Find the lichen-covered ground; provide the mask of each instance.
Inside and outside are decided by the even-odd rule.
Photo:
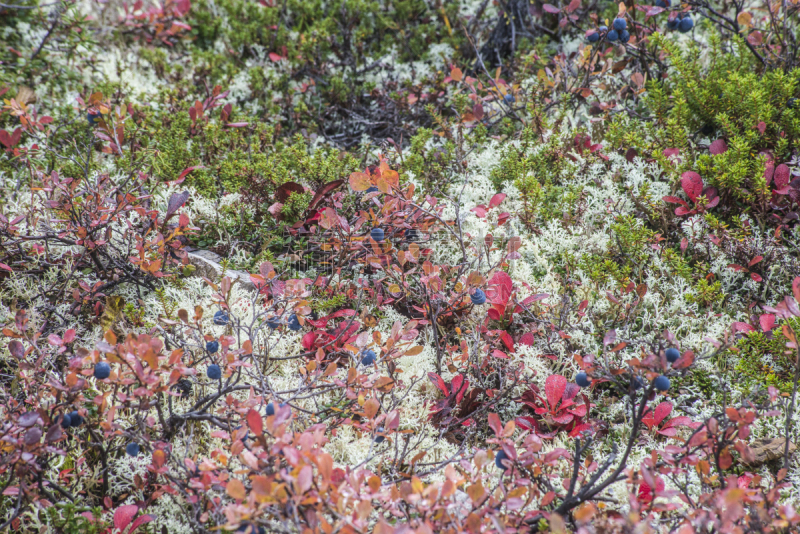
[[[0,532],[129,532],[207,532],[797,532],[800,462],[795,456],[800,282],[800,68],[797,35],[800,1],[673,2],[406,0],[186,0],[130,4],[111,0],[0,4],[0,149],[0,490]],[[759,451],[767,442],[775,448],[768,460]],[[213,251],[213,265],[197,257]]]

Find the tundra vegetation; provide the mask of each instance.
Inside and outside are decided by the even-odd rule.
[[[0,5],[0,425],[0,532],[81,534],[300,533],[788,533],[800,531],[799,398],[800,346],[800,0],[161,0],[4,0]]]

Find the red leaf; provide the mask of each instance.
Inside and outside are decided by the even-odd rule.
[[[671,412],[673,408],[672,404],[666,401],[661,403],[655,408],[654,415],[655,420],[656,424],[660,424]]]
[[[444,380],[437,374],[433,372],[429,372],[428,375],[429,378],[433,383],[445,396],[449,396],[450,392]]]
[[[228,123],[224,125],[227,127],[234,128],[238,128],[247,127],[249,123],[247,122],[237,122],[235,123]]]
[[[507,331],[503,331],[500,335],[501,340],[510,353],[514,353],[514,344],[513,339]]]
[[[532,346],[534,342],[534,337],[533,333],[529,332],[527,332],[521,336],[519,340],[520,344],[528,346]]]
[[[548,402],[551,408],[554,408],[561,399],[568,383],[565,377],[558,375],[551,375],[546,379],[545,390]]]
[[[668,203],[677,204],[679,204],[683,206],[688,206],[688,204],[683,200],[677,197],[673,196],[665,196],[661,198],[663,199],[662,200]]]
[[[492,356],[496,358],[503,359],[508,359],[508,357],[506,354],[499,350],[495,349],[492,353]]]
[[[761,134],[764,134],[766,130],[766,124],[764,121],[760,121],[757,126],[757,128]]]
[[[608,331],[605,335],[603,340],[603,344],[604,346],[612,344],[616,339],[616,333],[614,329]]]
[[[138,528],[140,526],[150,522],[154,520],[154,516],[150,515],[144,515],[139,517],[132,523],[131,528],[128,534],[133,534]]]
[[[490,209],[497,206],[501,203],[503,202],[507,195],[503,193],[498,193],[494,195],[490,201],[489,206]]]
[[[729,264],[727,267],[734,270],[735,271],[739,272],[743,271],[747,271],[748,270],[744,267],[736,264]]]
[[[277,62],[283,59],[280,55],[274,52],[270,52],[269,55],[270,60],[274,62]]]
[[[200,169],[204,169],[205,167],[200,165],[189,167],[184,169],[176,180],[167,183],[171,185],[176,185],[182,183],[190,172]]]
[[[478,120],[482,119],[484,115],[484,110],[482,104],[478,101],[473,107],[473,113],[474,117]]]
[[[552,14],[556,14],[560,13],[561,10],[553,5],[548,3],[549,4],[544,4],[543,7],[544,11],[545,11]]]
[[[329,182],[321,186],[316,192],[307,209],[311,210],[315,208],[317,204],[323,197],[339,187],[344,183],[344,180],[339,179],[334,181]]]
[[[0,269],[10,271],[8,272],[13,272],[13,269],[4,263],[0,263]]]
[[[693,213],[693,210],[691,210],[686,207],[680,207],[676,209],[674,213],[679,216],[687,215],[688,214]]]
[[[263,421],[260,413],[254,409],[250,409],[248,412],[246,417],[249,428],[253,431],[256,436],[261,436],[263,432]]]
[[[726,142],[722,139],[717,139],[709,145],[709,150],[712,155],[716,155],[721,154],[727,151],[728,149]]]
[[[488,423],[490,427],[495,433],[496,436],[502,436],[503,426],[501,421],[499,417],[496,413],[490,413],[488,416]]]
[[[759,274],[755,273],[750,273],[750,277],[755,281],[757,282],[761,282],[763,279]]]
[[[734,322],[732,325],[735,330],[742,332],[755,332],[756,330],[754,327],[746,323],[742,322]]]
[[[115,528],[120,529],[118,530],[123,531],[128,527],[138,511],[138,506],[134,505],[125,505],[117,509],[114,514],[113,520]]]
[[[794,279],[792,285],[792,289],[794,297],[797,302],[800,302],[800,276]]]
[[[681,186],[688,197],[695,203],[703,188],[703,181],[699,174],[693,171],[688,171],[683,173],[681,179]]]
[[[774,180],[777,188],[783,188],[789,185],[790,179],[790,171],[789,167],[785,164],[781,164],[775,169],[774,174]]]
[[[767,332],[773,329],[775,322],[776,318],[774,314],[762,314],[759,319],[760,324],[764,332]]]

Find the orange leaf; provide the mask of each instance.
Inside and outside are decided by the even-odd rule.
[[[457,82],[460,82],[463,78],[463,74],[461,70],[457,67],[452,69],[450,75],[453,80]]]
[[[263,421],[261,415],[255,409],[250,409],[246,416],[248,425],[255,435],[261,436],[263,432]]]
[[[226,489],[226,493],[231,497],[238,500],[244,500],[246,497],[246,490],[242,482],[237,479],[231,479],[228,483]]]
[[[356,191],[363,191],[369,188],[371,184],[370,178],[367,174],[360,172],[355,172],[350,175],[349,179],[349,183],[352,189]]]

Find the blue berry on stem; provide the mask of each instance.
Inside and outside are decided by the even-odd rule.
[[[126,453],[130,456],[136,456],[138,455],[140,451],[140,447],[137,443],[133,442],[127,444],[126,449]]]
[[[617,31],[616,30],[612,30],[607,33],[606,39],[611,42],[615,42],[619,39],[619,35]]]
[[[379,192],[379,188],[378,188],[374,186],[370,186],[365,192],[365,194],[373,193],[375,192]]]
[[[613,29],[619,32],[626,30],[627,26],[627,21],[623,18],[618,18],[615,18],[612,25]]]
[[[206,346],[206,350],[210,353],[212,354],[216,353],[219,349],[219,342],[215,340],[216,341],[211,341],[207,342]]]
[[[653,382],[655,389],[662,392],[667,391],[670,387],[670,380],[666,376],[660,375]]]
[[[367,350],[363,352],[363,357],[360,363],[363,365],[368,366],[374,364],[376,360],[376,353],[372,350]]]
[[[665,351],[666,360],[670,363],[674,363],[682,356],[679,350],[675,348],[670,348]]]
[[[111,369],[109,364],[105,362],[100,362],[95,365],[93,374],[96,379],[107,379],[110,375]]]
[[[693,20],[690,16],[685,16],[680,22],[678,26],[678,30],[682,33],[690,32],[694,25]]]
[[[379,242],[384,240],[384,230],[381,228],[373,228],[370,233],[371,238],[376,241]]]
[[[62,429],[66,429],[70,427],[72,422],[71,418],[69,414],[65,414],[62,416],[61,427]]]
[[[474,305],[483,305],[486,301],[486,296],[484,292],[479,288],[474,291],[470,296],[471,300]]]
[[[506,454],[504,450],[500,450],[495,457],[495,463],[498,468],[504,471],[508,469],[502,462],[509,459],[508,455]]]
[[[78,427],[82,425],[84,421],[84,419],[77,411],[73,411],[68,414],[69,419],[70,417],[71,423],[71,427]]]
[[[588,35],[588,41],[592,43],[597,42],[600,40],[600,35],[598,32],[594,32]]]
[[[214,313],[213,321],[215,325],[227,325],[229,321],[229,317],[227,313],[221,310]]]
[[[266,532],[264,528],[249,522],[244,522],[237,528],[236,533],[241,534],[265,534]]]
[[[669,7],[670,2],[668,1],[670,0],[656,0],[655,5],[657,7],[665,8]]]
[[[216,364],[208,365],[207,372],[207,377],[213,380],[217,380],[221,378],[222,375],[220,366]]]
[[[267,326],[271,329],[277,329],[280,325],[280,321],[277,317],[274,317],[267,319]]]
[[[579,372],[576,376],[575,380],[577,385],[584,388],[591,386],[591,381],[588,376],[585,372]]]
[[[604,33],[608,31],[608,27],[606,26],[600,26],[599,29],[600,33]]]
[[[675,30],[677,29],[680,22],[680,21],[678,17],[668,20],[667,25],[667,29],[671,30]]]
[[[266,412],[267,416],[271,416],[275,415],[275,406],[273,402],[269,402],[266,408]],[[287,403],[280,403],[279,406],[281,408],[285,407]]]
[[[630,35],[628,31],[626,30],[622,30],[619,34],[619,38],[620,42],[624,44],[628,43],[630,39]]]
[[[289,318],[287,322],[287,324],[290,330],[295,331],[299,331],[302,327],[298,318],[296,314],[292,314]]]
[[[87,120],[89,125],[91,126],[95,126],[99,121],[101,117],[101,113],[97,111],[88,111],[87,114]]]
[[[381,442],[385,441],[385,436],[381,435],[376,435],[374,439],[374,442],[378,444],[383,443]],[[381,434],[385,431],[383,427],[378,427],[376,430],[376,434]]]
[[[507,94],[503,96],[506,103],[511,104],[515,102],[515,98],[514,95],[510,94]]]

